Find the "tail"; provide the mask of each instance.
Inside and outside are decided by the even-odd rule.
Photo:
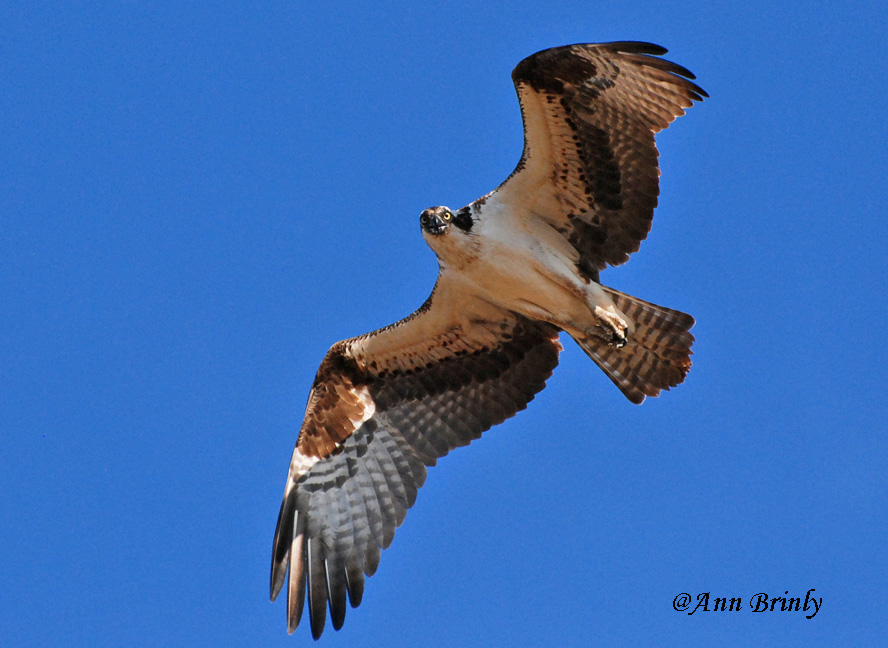
[[[696,322],[690,315],[643,301],[607,287],[601,286],[612,299],[618,309],[634,323],[634,331],[629,336],[625,346],[616,347],[593,335],[572,336],[589,357],[599,366],[631,402],[641,404],[647,396],[657,396],[661,390],[666,390],[679,384],[683,381],[691,365],[690,355],[694,337],[689,331]]]

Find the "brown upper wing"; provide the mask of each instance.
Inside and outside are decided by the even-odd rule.
[[[526,140],[521,160],[512,175],[495,191],[473,204],[483,215],[485,202],[497,201],[508,206],[511,213],[539,217],[548,222],[566,237],[580,254],[579,268],[593,279],[607,264],[617,265],[626,261],[648,235],[658,197],[658,154],[653,136],[707,94],[691,80],[694,75],[683,67],[657,57],[667,50],[649,43],[619,42],[600,44],[563,46],[538,52],[519,63],[512,74],[521,106]]]
[[[353,607],[361,602],[365,576],[375,573],[381,549],[388,547],[425,479],[426,469],[454,448],[465,445],[524,407],[544,385],[558,361],[558,331],[549,325],[533,322],[480,303],[454,299],[443,276],[429,301],[412,316],[383,330],[335,344],[323,360],[311,391],[305,418],[293,455],[274,540],[271,576],[272,601],[287,582],[289,631],[299,624],[307,591],[312,632],[316,639],[323,632],[328,604],[334,629],[343,625],[347,597]]]

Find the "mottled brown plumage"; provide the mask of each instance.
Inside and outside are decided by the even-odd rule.
[[[424,238],[439,258],[440,273],[433,293],[415,314],[377,331],[334,344],[323,360],[314,381],[293,456],[275,533],[270,584],[272,601],[286,585],[288,630],[292,632],[300,622],[306,597],[312,634],[317,639],[324,629],[327,608],[335,630],[344,622],[347,600],[354,608],[362,601],[365,576],[372,576],[425,479],[427,466],[528,406],[558,363],[560,331],[566,331],[634,404],[682,382],[690,367],[692,316],[635,298],[599,284],[599,270],[624,262],[648,234],[659,192],[655,134],[705,95],[686,69],[657,57],[666,51],[650,43],[620,43],[564,46],[540,52],[519,63],[512,74],[524,119],[525,147],[516,169],[498,189],[457,211],[438,206],[423,211],[420,221]]]
[[[326,356],[316,378],[297,445],[275,535],[271,588],[273,600],[285,584],[289,557],[288,628],[294,630],[302,614],[302,601],[307,588],[313,635],[318,638],[324,627],[325,607],[329,604],[333,626],[338,629],[344,620],[346,597],[357,607],[362,597],[364,576],[375,573],[380,550],[388,547],[426,477],[426,468],[453,449],[468,444],[486,430],[524,409],[557,365],[560,348],[557,328],[503,313],[498,321],[475,323],[484,330],[501,332],[497,345],[467,344],[457,329],[449,329],[455,341],[443,348],[403,334],[394,326],[334,345]],[[379,348],[392,344],[415,349],[409,366],[379,361],[386,355],[373,356],[376,366],[371,370],[363,349],[369,341]],[[360,424],[342,423],[345,435],[330,424],[366,413],[356,405],[355,391],[366,391],[374,404],[374,413]]]
[[[580,269],[597,281],[597,271],[625,262],[649,233],[659,193],[658,154],[653,136],[707,94],[691,80],[696,77],[687,69],[655,56],[667,52],[664,48],[646,43],[620,42],[593,46],[575,45],[545,50],[522,61],[512,72],[525,122],[525,148],[515,173],[495,191],[499,200],[509,204],[534,195],[535,214],[555,226],[580,253]]]

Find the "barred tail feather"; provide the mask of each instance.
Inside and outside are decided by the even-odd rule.
[[[634,323],[635,331],[629,334],[627,344],[620,348],[609,345],[601,339],[590,335],[573,338],[607,375],[630,401],[637,404],[642,403],[646,396],[657,396],[661,390],[666,390],[679,384],[683,381],[691,365],[690,355],[694,337],[689,331],[696,322],[690,315],[650,303],[609,288],[602,286],[615,303],[616,307]]]

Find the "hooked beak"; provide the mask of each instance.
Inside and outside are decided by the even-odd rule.
[[[430,232],[436,236],[444,233],[448,227],[441,217],[436,214],[431,217],[431,221],[429,223],[427,227]]]

